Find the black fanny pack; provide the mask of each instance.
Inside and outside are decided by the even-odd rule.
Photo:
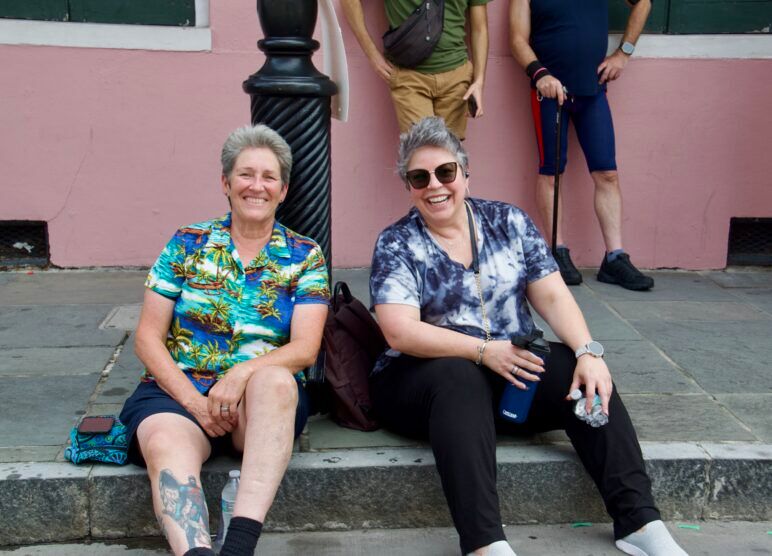
[[[429,57],[439,40],[443,30],[444,10],[444,0],[422,0],[420,4],[402,24],[397,27],[386,32],[382,37],[385,53],[388,59],[402,67],[411,68],[416,66]]]

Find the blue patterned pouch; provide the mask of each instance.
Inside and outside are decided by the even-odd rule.
[[[127,459],[128,445],[125,426],[114,416],[100,416],[96,417],[84,417],[78,425],[73,428],[70,434],[70,446],[65,449],[64,458],[75,464],[90,462],[112,463],[122,465],[126,463]]]

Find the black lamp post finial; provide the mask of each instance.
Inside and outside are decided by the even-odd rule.
[[[317,0],[257,0],[257,10],[264,37],[256,44],[267,56],[263,66],[243,83],[243,90],[251,96],[251,120],[253,124],[262,123],[277,131],[290,145],[293,155],[293,165],[287,197],[277,212],[277,219],[290,229],[314,239],[322,247],[327,263],[331,266],[330,223],[330,97],[337,93],[337,86],[328,77],[317,70],[311,59],[313,52],[319,48],[319,43],[312,38],[317,16]]]

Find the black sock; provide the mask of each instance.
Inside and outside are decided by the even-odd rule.
[[[185,552],[183,556],[213,556],[216,554],[211,548],[205,547],[195,547]]]
[[[234,516],[231,520],[227,531],[224,543],[220,552],[220,556],[253,556],[257,542],[262,530],[262,523],[258,521],[248,518],[239,516]]]

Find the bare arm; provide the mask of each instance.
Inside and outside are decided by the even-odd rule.
[[[510,4],[509,17],[510,45],[511,54],[524,70],[529,64],[537,59],[536,55],[530,45],[530,0],[511,0]]]
[[[589,342],[592,338],[580,309],[558,272],[555,272],[528,285],[526,291],[526,296],[534,308],[546,321],[561,341],[567,345],[574,351]],[[584,383],[589,412],[596,390],[601,398],[604,412],[608,415],[608,401],[612,393],[613,385],[609,371],[603,359],[594,358],[590,355],[583,355],[578,359],[572,383],[567,393]]]
[[[632,8],[628,20],[625,31],[622,38],[622,42],[636,43],[644,27],[649,14],[651,10],[651,0],[639,0]],[[619,78],[630,57],[617,48],[611,55],[607,56],[599,66],[597,72],[599,75],[599,82],[604,83]]]
[[[221,405],[226,404],[234,409],[240,403],[247,383],[252,374],[267,366],[277,366],[285,368],[292,374],[311,365],[315,362],[321,343],[324,324],[328,313],[327,304],[297,304],[293,310],[290,326],[290,342],[263,355],[233,366],[209,391],[208,404],[210,415],[219,415]],[[237,412],[231,409],[231,414],[236,416]]]
[[[389,303],[376,305],[375,309],[378,321],[390,347],[403,353],[424,358],[449,357],[460,357],[476,362],[478,355],[478,349],[483,343],[482,339],[426,323],[420,320],[420,311],[415,307],[407,305]],[[529,380],[538,380],[537,376],[530,373],[538,373],[543,371],[542,360],[528,351],[517,348],[507,341],[490,341],[485,348],[482,363],[493,371],[502,376],[511,383],[524,387],[513,375],[512,370],[515,365],[530,372],[520,372],[519,378]]]
[[[511,0],[509,15],[510,39],[510,49],[513,57],[524,70],[533,62],[538,59],[530,45],[530,34],[531,30],[530,19],[530,0]],[[537,81],[536,88],[543,97],[550,98],[557,98],[559,105],[563,104],[565,97],[563,86],[560,81],[550,74]]]
[[[483,114],[483,92],[489,45],[487,10],[487,5],[483,4],[469,7],[470,29],[470,40],[471,54],[473,69],[473,80],[463,98],[466,100],[473,94],[477,102],[478,108],[475,118],[480,118]]]
[[[193,415],[205,430],[209,436],[221,436],[232,430],[233,425],[219,416],[211,418],[207,409],[207,401],[178,367],[166,347],[165,342],[171,324],[175,302],[147,288],[144,295],[144,301],[136,334],[136,354],[161,388]]]
[[[394,71],[394,67],[390,64],[381,51],[376,45],[367,29],[361,0],[341,0],[341,6],[348,22],[350,27],[374,71],[383,79],[388,83]]]
[[[622,38],[622,42],[628,42],[636,44],[642,32],[649,15],[652,7],[651,0],[640,0],[633,5],[628,20],[625,31]]]

